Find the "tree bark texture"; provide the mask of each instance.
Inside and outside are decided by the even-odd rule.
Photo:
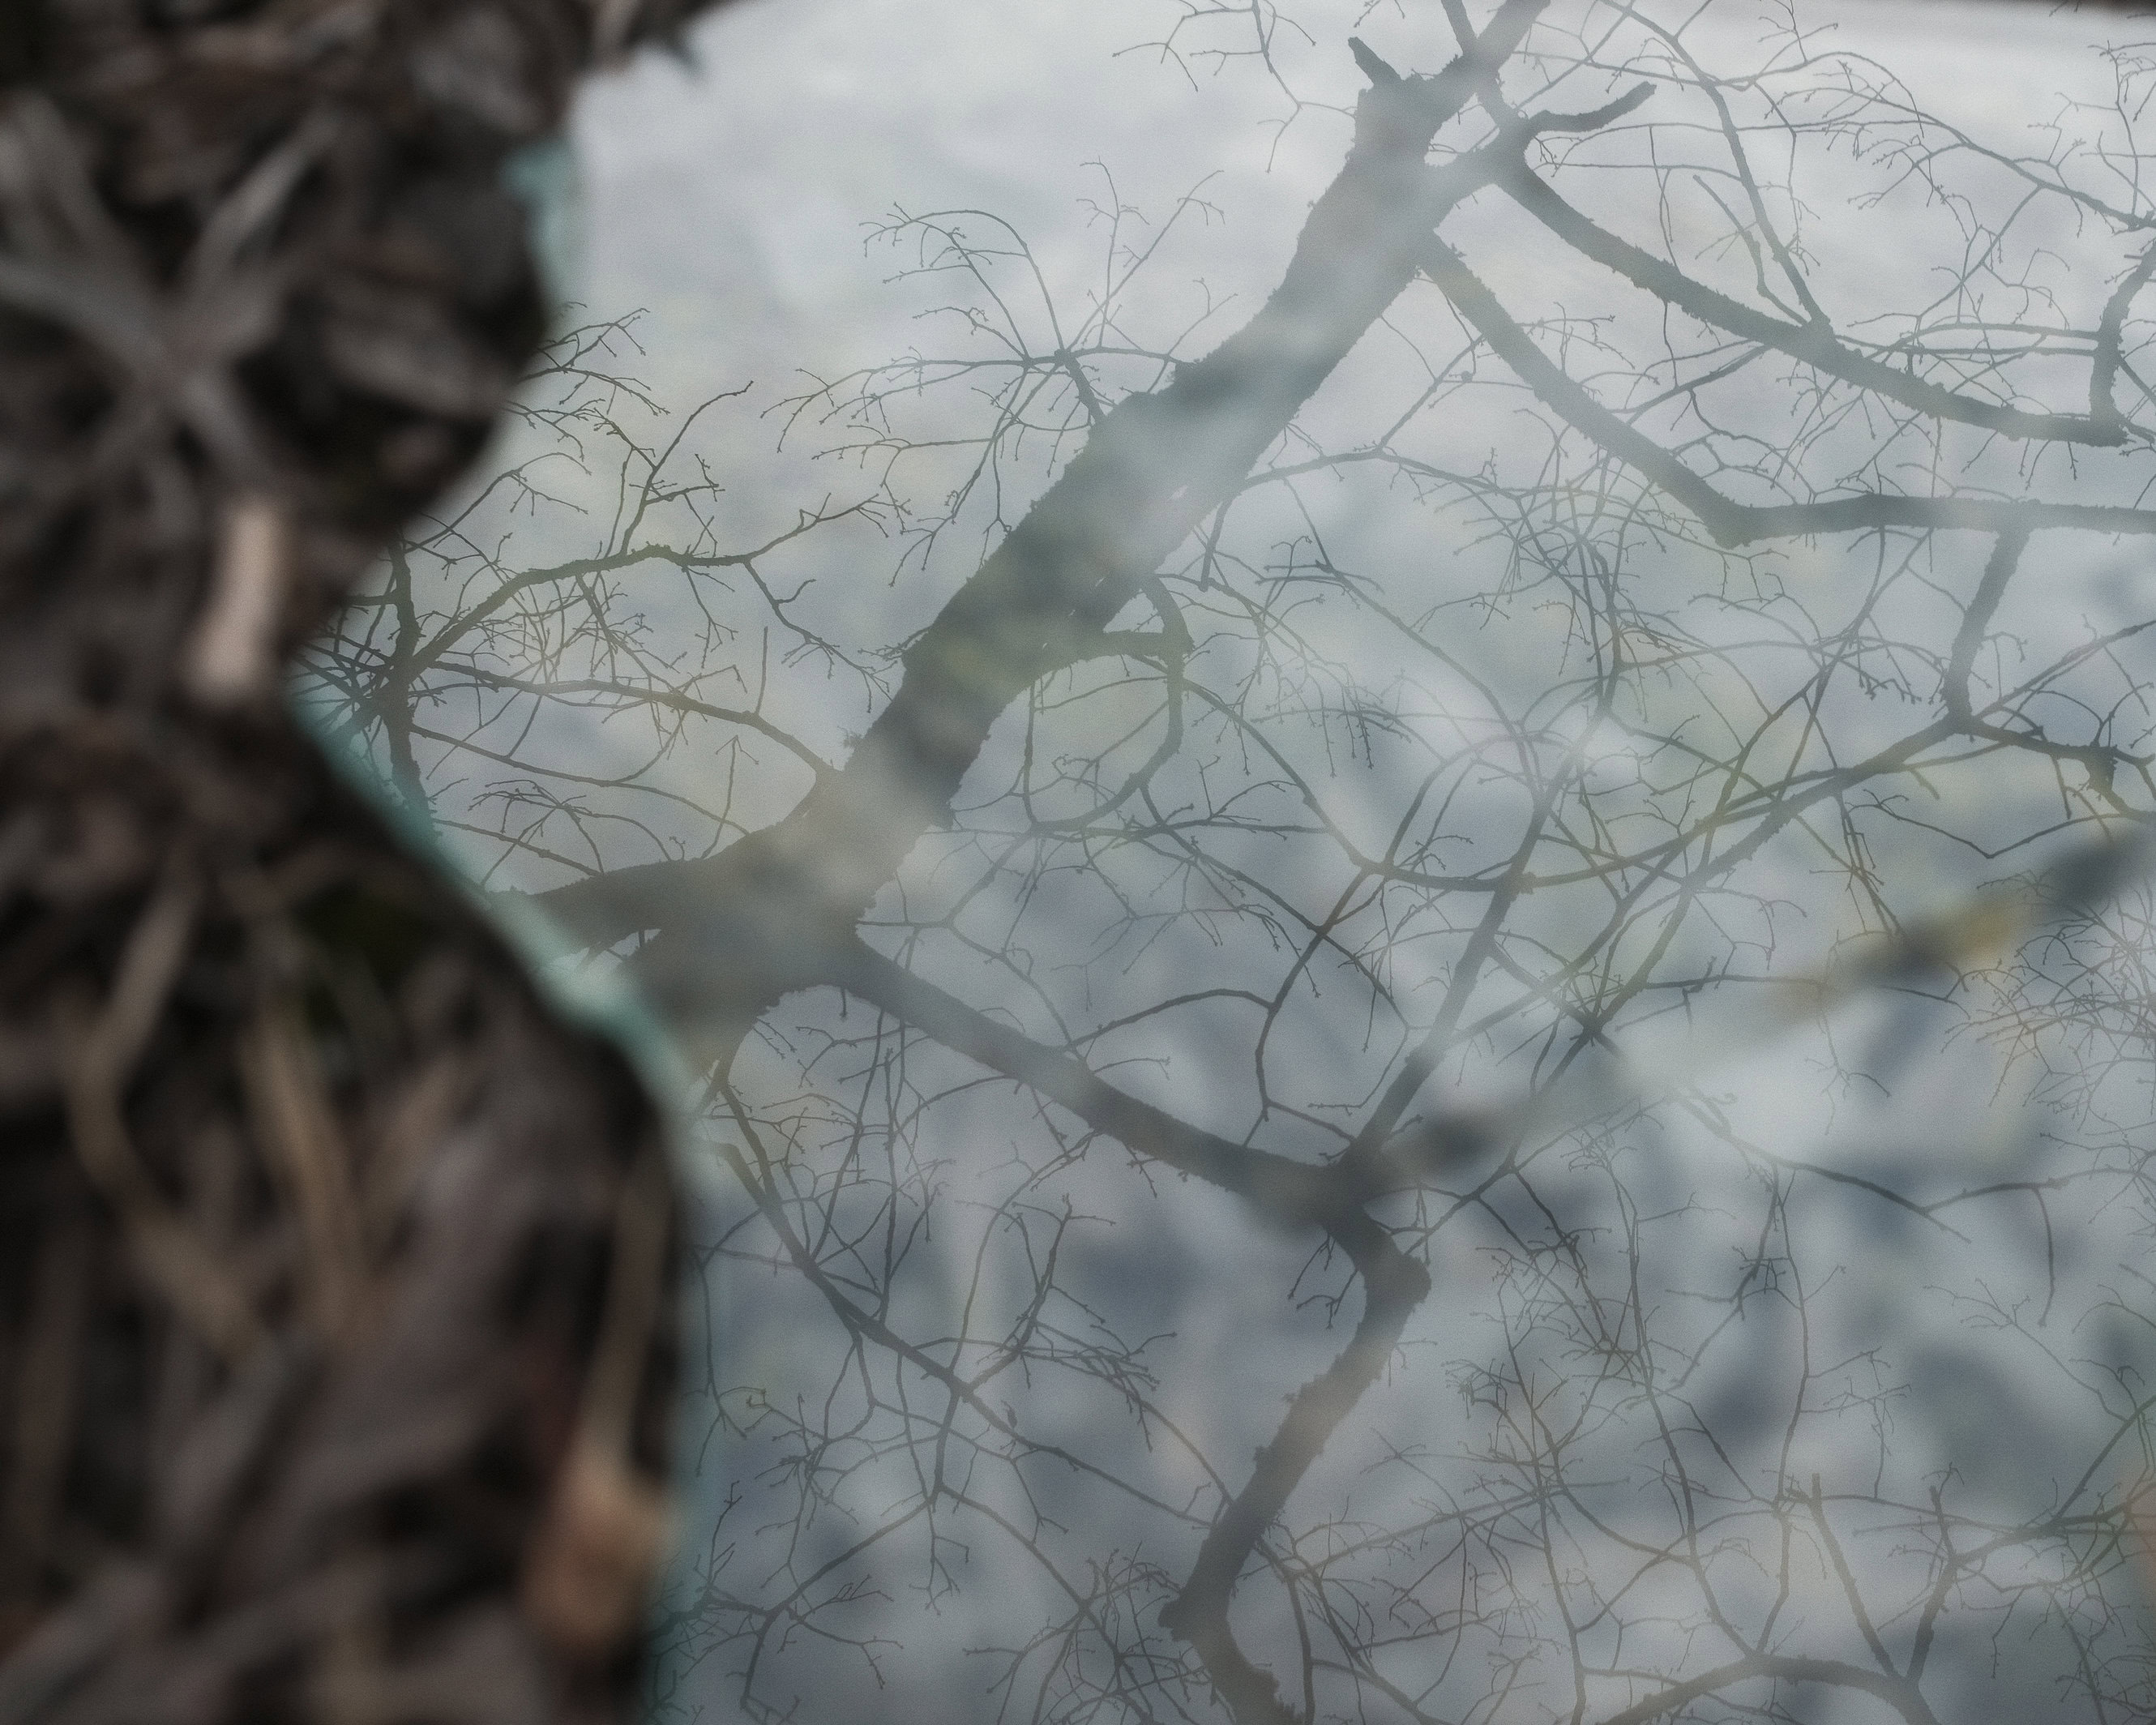
[[[503,159],[556,125],[579,70],[685,18],[680,0],[13,0],[0,18],[0,1722],[619,1719],[636,1702],[638,1624],[656,1554],[673,1354],[673,1205],[658,1116],[619,1051],[558,1019],[459,892],[433,880],[296,731],[279,698],[283,655],[320,625],[396,526],[470,459],[545,320]]]

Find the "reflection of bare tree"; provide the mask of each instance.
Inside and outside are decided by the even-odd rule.
[[[2146,1714],[2155,1700],[2128,1576],[2126,1496],[2150,1457],[2135,1331],[2149,1286],[2116,1250],[2147,1215],[2147,905],[2088,886],[2152,804],[2141,615],[2066,614],[2036,593],[2092,545],[2151,533],[2141,291],[2156,254],[2128,124],[2148,68],[2125,52],[2103,150],[2020,157],[1953,128],[1872,63],[1763,24],[1741,71],[1681,12],[1504,0],[1431,75],[1403,75],[1363,44],[1353,146],[1265,304],[1199,359],[1180,354],[1226,315],[1206,300],[1167,339],[1132,306],[1154,246],[1117,202],[1105,285],[1070,315],[1015,231],[974,212],[898,218],[920,280],[957,286],[963,350],[827,382],[790,404],[789,437],[825,432],[865,479],[744,546],[690,434],[637,395],[622,325],[564,337],[536,402],[579,475],[619,480],[588,555],[532,567],[499,534],[505,506],[560,507],[543,461],[407,547],[320,669],[413,807],[473,829],[587,947],[620,951],[708,1060],[714,1138],[740,1196],[708,1250],[797,1339],[778,1358],[750,1337],[708,1386],[745,1466],[677,1636],[769,1717],[898,1667],[933,1616],[994,1594],[967,1669],[1002,1717],[1133,1717],[1476,1719],[1977,1718],[2016,1697],[2090,1719]],[[1852,1095],[1941,1035],[2004,1111],[2035,1076],[2046,1122],[2003,1151],[1834,1160],[1766,1140],[1744,1099],[1688,1081],[1617,1099],[1615,1062],[1695,1022],[1723,1039],[1804,1020],[1823,967],[1884,983],[1883,1031],[1817,1033],[1825,1085]],[[861,644],[796,569],[851,566],[891,543],[909,581],[932,584],[974,532],[988,552],[901,651]],[[1947,248],[1856,280],[1798,199],[1799,167],[1836,153],[1907,234]],[[1183,1275],[1244,1316],[1286,1296],[1278,1354],[1216,1361],[1199,1409],[1173,1336]],[[2043,888],[1937,915],[1933,876],[2029,878],[2047,845],[2074,859]],[[1926,1448],[1916,1405],[1977,1409],[1979,1445]],[[2046,274],[2052,237],[2076,228],[2108,275]],[[1191,5],[1172,45],[1192,55],[1246,10]],[[860,737],[834,737],[804,680],[874,710]],[[2020,1438],[2071,1408],[2079,1424],[2031,1470]],[[603,718],[604,758],[563,753],[577,708]],[[1366,525],[1378,500],[1424,535],[1408,553]],[[962,435],[916,417],[960,393],[977,404]],[[1108,1221],[1152,1242],[1141,1274]],[[1014,1599],[1046,1602],[1013,1640]]]

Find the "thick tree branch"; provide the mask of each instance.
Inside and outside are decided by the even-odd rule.
[[[2115,412],[2095,408],[2087,415],[2039,413],[1969,396],[1851,350],[1826,324],[1797,324],[1762,312],[1687,276],[1681,270],[1603,228],[1574,208],[1521,160],[1507,164],[1498,183],[1521,207],[1571,248],[1607,267],[1649,294],[1732,336],[1784,352],[1814,368],[1937,418],[1967,424],[2019,439],[2112,446],[2124,441],[2128,431]],[[2109,385],[2102,359],[2118,345],[2115,331],[2109,348],[2098,347],[2099,402],[2108,407]]]
[[[1507,0],[1469,53],[1433,77],[1402,77],[1365,91],[1346,165],[1312,209],[1281,285],[1250,322],[1158,393],[1127,398],[1106,416],[1078,456],[906,652],[901,685],[840,772],[815,787],[787,819],[711,858],[621,870],[542,895],[542,901],[578,939],[600,945],[661,927],[639,966],[650,990],[675,1011],[717,1026],[715,1046],[723,1049],[767,1004],[803,979],[785,950],[798,938],[819,943],[856,922],[924,831],[947,819],[950,800],[996,719],[1042,672],[1102,630],[1163,560],[1234,490],[1314,391],[1417,274],[1432,227],[1461,198],[1486,182],[1498,157],[1486,148],[1432,169],[1424,160],[1435,132],[1513,51],[1548,0]],[[715,907],[701,922],[683,913],[689,904]]]
[[[1606,1717],[1601,1725],[1645,1725],[1676,1712],[1694,1701],[1748,1681],[1775,1681],[1856,1689],[1881,1702],[1909,1725],[1939,1725],[1936,1716],[1912,1681],[1840,1661],[1787,1656],[1761,1653],[1717,1667],[1681,1683],[1672,1685],[1632,1707]]]
[[[2156,533],[2156,511],[2114,506],[2069,504],[1999,498],[1864,494],[1803,503],[1754,506],[1730,499],[1672,453],[1608,408],[1543,353],[1533,340],[1450,246],[1433,238],[1426,247],[1426,271],[1466,321],[1532,392],[1570,425],[1645,478],[1697,518],[1720,546],[1736,547],[1764,539],[1895,527],[1969,529],[1995,533],[2061,528],[2136,536]]]
[[[1240,1725],[1282,1725],[1295,1717],[1277,1698],[1274,1681],[1243,1655],[1226,1620],[1229,1596],[1253,1551],[1334,1432],[1383,1368],[1409,1317],[1431,1287],[1428,1271],[1399,1249],[1385,1228],[1358,1207],[1360,1177],[1345,1163],[1316,1167],[1230,1142],[1185,1123],[1104,1083],[1075,1057],[1042,1045],[965,1004],[857,942],[836,969],[844,986],[939,1042],[1029,1086],[1137,1153],[1245,1197],[1279,1223],[1321,1226],[1354,1266],[1365,1289],[1365,1310],[1348,1346],[1326,1371],[1296,1391],[1271,1442],[1258,1451],[1251,1477],[1213,1522],[1183,1588],[1159,1620],[1194,1647]]]
[[[1105,1082],[1078,1058],[1040,1044],[961,1001],[856,940],[833,957],[824,977],[935,1040],[1029,1088],[1139,1153],[1250,1201],[1282,1225],[1330,1227],[1355,1214],[1356,1194],[1337,1167],[1312,1164],[1236,1142],[1194,1127]]]
[[[1178,1595],[1160,1613],[1161,1624],[1194,1645],[1240,1725],[1281,1725],[1296,1717],[1278,1698],[1274,1681],[1244,1655],[1228,1622],[1228,1606],[1235,1584],[1266,1529],[1271,1526],[1337,1428],[1382,1373],[1412,1313],[1430,1291],[1430,1278],[1423,1266],[1400,1251],[1382,1224],[1358,1213],[1328,1227],[1330,1236],[1350,1257],[1363,1282],[1366,1305],[1353,1337],[1329,1368],[1296,1392],[1271,1442],[1258,1450],[1250,1481],[1217,1517]]]
[[[1954,639],[1942,682],[1942,699],[1950,716],[1964,728],[1974,723],[1969,685],[1975,657],[2008,583],[2018,567],[2029,536],[2025,529],[2010,529],[1999,534],[1977,590],[1965,612],[1964,622]]]
[[[2145,249],[2133,267],[2108,299],[2098,323],[2090,385],[2090,416],[2095,422],[2118,426],[2123,436],[2126,427],[2125,417],[2118,408],[2115,393],[2116,378],[2121,364],[2124,320],[2133,301],[2156,271],[2156,244]]]

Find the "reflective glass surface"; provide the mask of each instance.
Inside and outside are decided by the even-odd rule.
[[[754,0],[593,87],[567,145],[520,164],[569,305],[484,474],[411,532],[305,672],[303,708],[523,928],[551,928],[557,976],[624,980],[649,1002],[687,1070],[697,1336],[686,1378],[676,1569],[659,1616],[654,1718],[756,1721],[2101,1722],[2156,1716],[2148,1609],[2156,1407],[2155,963],[2143,832],[2156,806],[2156,28],[2115,13],[1933,0]]]

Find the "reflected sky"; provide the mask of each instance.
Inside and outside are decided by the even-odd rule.
[[[2151,893],[2132,847],[2149,810],[2152,452],[2143,102],[2155,65],[2133,21],[1993,3],[1468,6],[1476,28],[1524,29],[1467,79],[1446,5],[749,0],[587,92],[565,157],[530,162],[572,305],[482,477],[411,536],[311,665],[301,702],[485,888],[557,916],[578,966],[634,978],[701,1061],[696,1270],[706,1333],[690,1373],[679,1569],[662,1615],[655,1718],[922,1720],[2102,1720],[2156,1712],[2136,1507],[2152,1464]],[[1284,311],[1282,275],[1392,246],[1402,285],[1341,334],[1357,275]],[[1450,97],[1429,150],[1390,144],[1372,85]],[[1089,472],[1115,518],[1042,516]],[[1332,342],[1307,390],[1265,420],[1286,367]],[[1241,372],[1201,359],[1241,330],[1263,333]],[[962,762],[953,795],[906,763],[940,749]],[[943,688],[901,735],[894,696]]]

